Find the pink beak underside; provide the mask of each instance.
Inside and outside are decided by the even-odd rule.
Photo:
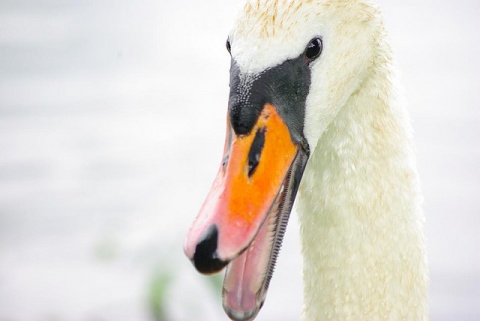
[[[223,305],[225,310],[229,316],[236,320],[247,320],[252,318],[256,315],[264,301],[266,293],[266,289],[263,283],[268,282],[270,261],[272,257],[273,241],[277,218],[277,203],[275,203],[266,220],[251,244],[243,253],[228,265],[224,280],[223,289]]]

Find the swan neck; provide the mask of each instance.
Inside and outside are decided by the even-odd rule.
[[[422,230],[423,215],[411,139],[411,131],[406,112],[396,96],[388,49],[379,54],[371,69],[371,73],[341,109],[336,117],[323,133],[308,163],[300,189],[298,207],[304,263],[304,314],[305,320],[427,320],[427,271]]]

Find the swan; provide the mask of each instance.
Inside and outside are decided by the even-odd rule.
[[[184,251],[200,273],[216,273],[227,266],[223,287],[223,308],[232,320],[253,320],[263,305],[293,203],[297,197],[303,259],[304,303],[303,316],[304,320],[428,320],[427,288],[428,278],[423,231],[424,218],[416,169],[411,126],[398,87],[393,60],[380,12],[375,5],[366,0],[247,0],[237,16],[226,46],[231,56],[230,85],[225,146],[220,168],[210,191],[186,237]]]

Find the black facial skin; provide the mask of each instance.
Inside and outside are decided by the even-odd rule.
[[[288,128],[294,143],[303,145],[306,141],[303,134],[305,114],[305,104],[311,81],[311,76],[308,59],[303,52],[299,57],[287,60],[281,64],[257,74],[243,75],[236,63],[232,58],[230,73],[230,84],[229,113],[232,127],[237,135],[245,135],[250,133],[266,103],[271,103],[276,109]]]

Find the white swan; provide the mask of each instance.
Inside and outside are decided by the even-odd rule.
[[[225,156],[211,191],[189,232],[185,244],[185,252],[201,273],[213,273],[228,265],[224,283],[223,304],[228,315],[235,320],[252,320],[263,304],[277,254],[295,195],[299,187],[298,207],[304,263],[304,320],[426,320],[428,313],[426,293],[428,276],[422,230],[423,216],[412,145],[411,129],[406,112],[396,90],[390,50],[379,11],[366,0],[248,0],[239,15],[227,43],[232,59]]]

